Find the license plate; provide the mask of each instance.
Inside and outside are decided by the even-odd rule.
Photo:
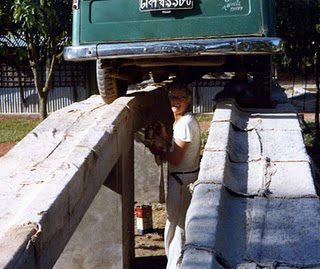
[[[156,11],[167,10],[186,9],[192,9],[193,7],[193,0],[139,0],[140,4],[140,11]]]

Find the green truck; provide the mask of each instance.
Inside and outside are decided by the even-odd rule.
[[[64,55],[65,60],[76,61],[96,60],[97,78],[97,84],[102,99],[107,103],[113,102],[116,98],[125,94],[129,84],[140,82],[151,74],[155,82],[160,82],[173,75],[188,82],[197,80],[205,74],[219,72],[229,71],[233,72],[244,71],[252,75],[255,95],[262,99],[270,99],[271,91],[271,75],[272,55],[282,51],[282,41],[275,36],[273,16],[273,0],[136,0],[132,1],[126,0],[73,0],[73,24],[72,45],[65,48]]]

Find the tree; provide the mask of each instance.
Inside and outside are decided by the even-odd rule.
[[[47,110],[46,106],[47,102],[48,94],[51,88],[54,68],[57,62],[62,56],[64,46],[70,37],[71,29],[71,6],[70,1],[66,0],[1,0],[2,2],[0,9],[0,17],[3,17],[4,11],[9,15],[5,16],[10,29],[7,32],[11,29],[16,29],[12,32],[15,37],[23,39],[26,44],[25,48],[34,79],[34,83],[39,97],[39,107],[41,119],[47,118]],[[44,76],[42,75],[44,69]],[[8,11],[8,5],[10,8]]]
[[[318,0],[304,0],[300,1],[292,0],[275,0],[275,7],[277,35],[283,39],[285,44],[285,52],[280,59],[282,67],[290,69],[294,72],[299,71],[304,71],[306,66],[306,65],[312,69],[314,58],[316,51],[316,42],[318,34],[316,30],[316,25],[319,19],[319,9]]]
[[[320,93],[319,81],[320,65],[320,28],[319,24],[320,14],[320,0],[305,0],[301,1],[291,0],[275,0],[277,27],[277,34],[284,40],[285,46],[285,52],[280,59],[280,65],[285,68],[290,70],[295,75],[297,72],[304,73],[307,80],[307,75],[312,72],[314,74],[317,90],[315,105],[315,114],[316,136],[318,140],[320,137],[319,111]]]

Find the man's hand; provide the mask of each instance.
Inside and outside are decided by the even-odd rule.
[[[161,122],[159,122],[160,126],[160,137],[168,143],[169,142],[170,144],[170,137],[167,132],[165,125]]]
[[[164,154],[164,153],[163,149],[159,147],[154,144],[150,146],[149,149],[152,154],[160,156]]]

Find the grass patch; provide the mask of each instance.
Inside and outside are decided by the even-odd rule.
[[[301,122],[301,126],[303,133],[303,137],[307,153],[313,161],[313,162],[320,171],[320,143],[316,136],[316,129],[315,122],[313,121],[309,121],[305,122],[303,121]],[[318,192],[320,192],[319,186],[319,174],[317,173],[316,172],[315,176],[318,187]]]
[[[201,128],[201,134],[200,155],[203,155],[204,148],[206,144],[208,137],[209,133],[209,129],[206,128]],[[196,118],[197,120],[200,124],[201,126],[201,123],[208,123],[208,128],[209,128],[211,120],[212,122],[213,115],[211,114],[204,114],[200,113],[196,115]],[[206,126],[206,124],[203,125]]]
[[[209,132],[207,129],[207,131],[203,131],[201,132],[200,151],[200,155],[203,155],[204,148],[206,144],[208,138]]]
[[[11,142],[16,142],[20,140],[24,137],[41,122],[37,119],[23,118],[10,117],[6,117],[4,118],[0,118],[0,143]]]
[[[303,133],[303,137],[305,145],[308,148],[312,148],[316,146],[320,146],[319,143],[316,138],[315,122],[313,121],[308,121],[303,124],[301,124],[301,126]]]
[[[304,135],[304,142],[306,147],[312,148],[314,145],[314,140],[315,134],[314,127],[312,130],[310,127],[311,131],[309,129],[308,131],[304,130],[303,129]]]

